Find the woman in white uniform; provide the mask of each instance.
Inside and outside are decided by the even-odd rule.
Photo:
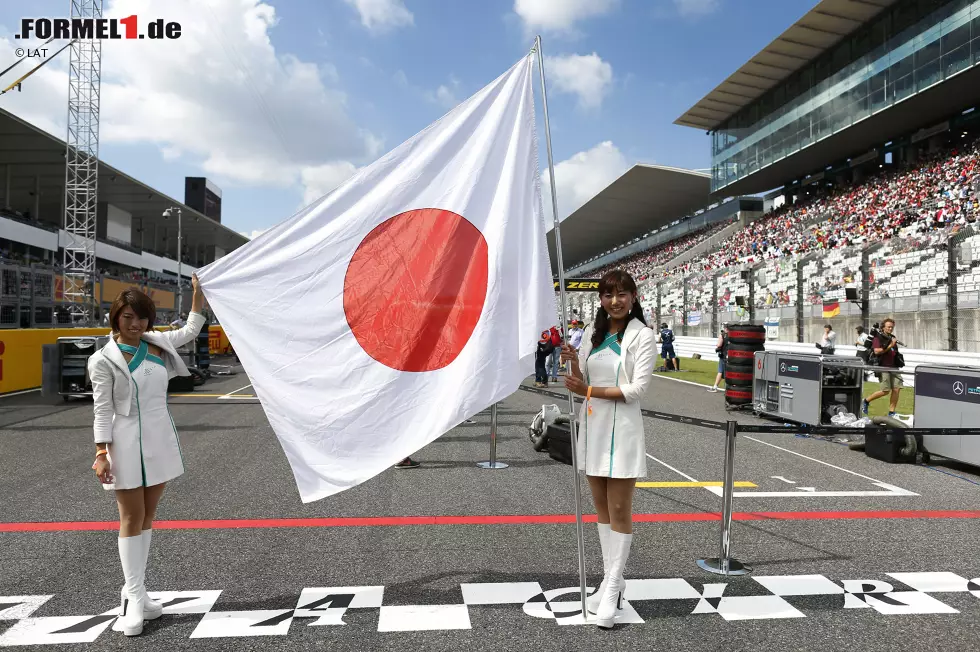
[[[156,314],[154,303],[147,295],[136,289],[124,290],[115,300],[110,311],[111,336],[109,343],[89,358],[88,369],[93,387],[96,458],[93,468],[102,484],[115,491],[120,520],[118,547],[125,580],[121,593],[121,614],[112,627],[130,637],[142,633],[144,619],[157,619],[162,614],[162,604],[149,598],[143,582],[152,533],[152,524],[165,483],[184,473],[184,462],[177,433],[167,405],[167,389],[171,377],[190,374],[175,349],[195,339],[206,321],[201,313],[204,298],[195,275],[192,310],[186,325],[178,330],[155,332],[151,330]]]
[[[601,304],[593,324],[584,333],[579,351],[566,344],[563,348],[562,359],[571,362],[571,373],[566,375],[565,384],[573,393],[586,397],[579,415],[577,454],[579,470],[585,470],[597,511],[598,529],[604,564],[604,579],[594,594],[587,599],[587,609],[596,614],[598,627],[605,629],[611,628],[621,608],[625,583],[623,572],[629,554],[632,537],[632,502],[636,479],[646,476],[646,454],[644,426],[640,403],[649,385],[656,359],[656,334],[646,325],[633,277],[621,270],[613,270],[600,279],[599,290]]]

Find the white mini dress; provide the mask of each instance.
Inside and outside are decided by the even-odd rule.
[[[139,349],[118,343],[120,351],[134,355],[128,365],[134,387],[129,415],[114,414],[112,422],[112,441],[107,445],[111,471],[115,481],[113,485],[103,485],[106,489],[121,490],[152,486],[169,481],[183,474],[185,469],[179,440],[167,403],[169,375],[162,359],[148,353],[147,342],[141,341]]]
[[[640,401],[645,395],[651,378],[656,355],[655,336],[652,330],[635,319],[628,323],[620,343],[616,334],[607,334],[600,346],[591,348],[591,328],[585,333],[579,353],[581,369],[588,385],[596,387],[620,387],[626,400],[592,399],[580,409],[578,423],[578,452],[579,470],[590,476],[617,478],[641,478],[647,475],[645,430]]]

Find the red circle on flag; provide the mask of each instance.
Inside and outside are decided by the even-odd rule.
[[[408,211],[390,218],[373,229],[358,246],[347,269],[344,284],[344,309],[347,321],[356,339],[365,352],[378,362],[399,371],[422,372],[444,368],[454,361],[469,340],[482,314],[488,287],[488,245],[482,233],[462,216],[447,210],[428,208]]]

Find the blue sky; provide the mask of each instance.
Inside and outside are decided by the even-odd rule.
[[[185,30],[178,42],[108,42],[104,45],[101,158],[176,199],[182,199],[184,176],[207,176],[223,189],[223,222],[244,234],[262,230],[280,222],[428,124],[507,69],[529,50],[535,33],[543,34],[560,212],[565,216],[637,161],[695,169],[710,166],[709,141],[704,132],[671,124],[677,117],[813,6],[815,0],[105,0],[106,16],[176,19]],[[67,95],[67,51],[14,93],[0,97],[0,106],[64,138]],[[12,34],[24,16],[65,17],[68,0],[0,3],[0,68],[15,60]]]

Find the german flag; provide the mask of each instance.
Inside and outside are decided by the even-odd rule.
[[[840,306],[839,301],[825,301],[823,304],[823,312],[822,314],[823,318],[831,318],[836,316],[840,314]]]

